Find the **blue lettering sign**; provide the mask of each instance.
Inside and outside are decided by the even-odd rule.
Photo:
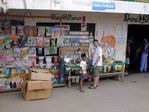
[[[92,6],[92,10],[100,10],[113,9],[111,10],[115,9],[115,3],[111,2],[107,3],[103,2],[93,2]]]

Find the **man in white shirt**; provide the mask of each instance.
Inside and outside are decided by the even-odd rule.
[[[94,67],[94,76],[93,81],[94,81],[92,86],[88,88],[93,89],[95,89],[98,85],[99,80],[99,76],[100,66],[102,66],[102,49],[99,45],[98,40],[95,40],[93,41],[95,48],[93,55],[93,60],[92,64]]]

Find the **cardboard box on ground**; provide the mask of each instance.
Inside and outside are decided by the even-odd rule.
[[[29,78],[26,78],[30,80],[24,80],[23,84],[22,85],[22,92],[25,100],[30,100],[41,99],[45,99],[50,97],[51,96],[52,88],[53,88],[51,80],[51,75],[47,70],[35,69],[31,69],[31,74]]]
[[[38,69],[31,69],[31,74],[29,79],[32,80],[38,80],[49,81],[50,80],[51,82],[51,75],[49,71],[48,70]]]
[[[22,85],[22,90],[23,96],[25,100],[31,100],[42,99],[46,99],[50,97],[51,95],[52,89],[52,85],[51,81],[24,81],[24,83]]]

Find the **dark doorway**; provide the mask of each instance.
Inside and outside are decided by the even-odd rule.
[[[81,23],[62,23],[62,24],[66,25],[70,25],[70,31],[81,31]],[[95,33],[95,23],[87,23],[87,30],[90,34],[91,32],[94,37]],[[50,23],[42,22],[38,22],[37,21],[36,26],[54,26],[60,24],[60,23]]]
[[[130,63],[129,72],[131,72],[135,73],[139,72],[140,68],[141,51],[140,48],[142,47],[144,38],[147,38],[149,42],[149,25],[138,25],[134,24],[132,25],[128,25],[128,34],[127,38],[128,36],[127,47],[129,42],[130,46]],[[128,48],[127,51],[128,53]]]

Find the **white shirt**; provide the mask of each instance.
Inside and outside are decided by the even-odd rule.
[[[102,66],[102,48],[99,46],[95,48],[93,55],[93,61],[92,65],[95,65],[96,62],[96,66]],[[97,64],[96,61],[97,63],[97,58],[100,57],[100,59]]]
[[[80,66],[82,69],[83,74],[86,74],[87,72],[87,65],[86,61],[81,60],[83,61],[80,62]]]

